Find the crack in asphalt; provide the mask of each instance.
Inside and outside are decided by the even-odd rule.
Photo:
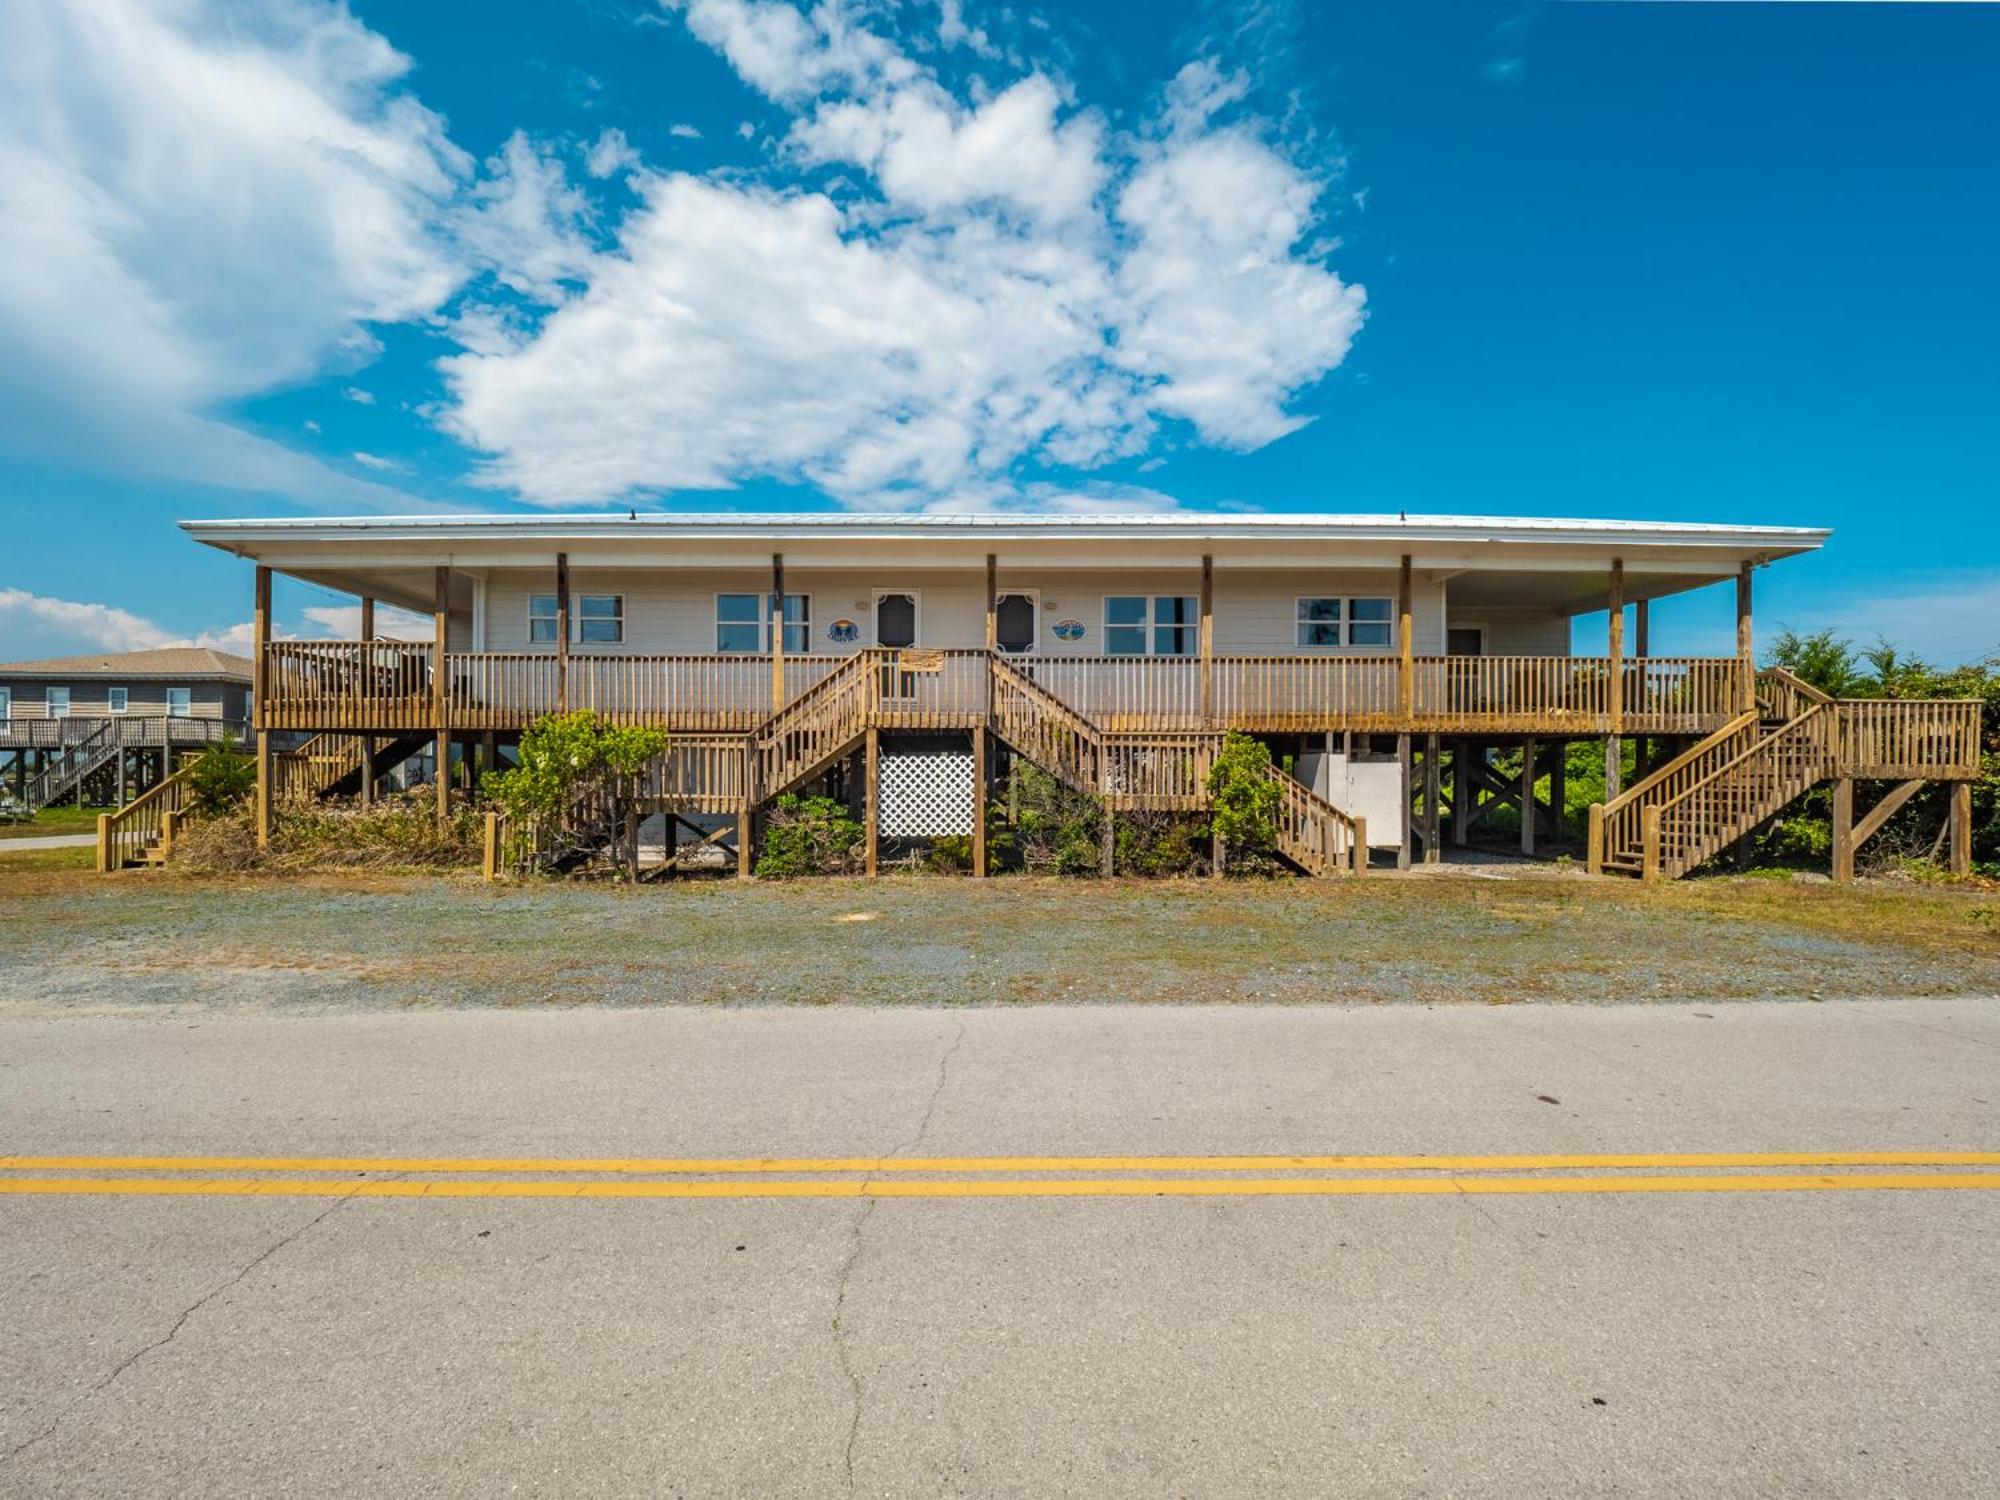
[[[345,1193],[291,1231],[278,1238],[223,1281],[212,1287],[180,1312],[161,1336],[146,1344],[121,1361],[109,1373],[56,1413],[46,1426],[0,1455],[0,1463],[9,1462],[53,1435],[72,1414],[116,1383],[125,1373],[149,1355],[174,1342],[193,1315],[238,1284],[261,1265],[314,1228],[353,1197]]]
[[[843,1318],[851,1279],[864,1253],[865,1228],[880,1200],[864,1195],[850,1228],[850,1249],[837,1274],[832,1322],[836,1356],[850,1391],[850,1417],[843,1448],[843,1474],[847,1493],[855,1493],[855,1449],[863,1416],[864,1392],[860,1377],[854,1366]],[[882,1159],[908,1155],[924,1143],[948,1080],[950,1064],[965,1040],[966,1029],[962,1018],[954,1017],[955,1035],[939,1058],[937,1077],[913,1136],[905,1143],[892,1149]],[[864,1190],[871,1179],[865,1174],[862,1180]]]

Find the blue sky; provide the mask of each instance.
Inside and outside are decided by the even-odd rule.
[[[1762,575],[1759,622],[1890,637],[1945,661],[2000,651],[2000,306],[1990,282],[2000,259],[2000,6],[1865,4],[986,4],[600,0],[267,0],[19,0],[0,17],[0,494],[10,541],[0,573],[0,657],[242,635],[245,572],[171,529],[179,516],[464,508],[1180,507],[1572,515],[1831,525],[1829,550]],[[1657,613],[1656,650],[1724,647],[1730,604],[1714,590]],[[338,632],[344,600],[296,585],[279,596],[286,629]]]

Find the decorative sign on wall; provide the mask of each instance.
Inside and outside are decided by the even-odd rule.
[[[1057,639],[1066,642],[1074,642],[1083,639],[1085,632],[1085,625],[1075,618],[1065,618],[1055,623],[1051,630]]]
[[[830,641],[841,644],[850,644],[858,641],[861,632],[855,621],[845,618],[837,618],[830,623],[827,629],[827,636]]]

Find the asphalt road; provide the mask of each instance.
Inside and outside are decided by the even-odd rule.
[[[491,1012],[0,1020],[0,1494],[1290,1495],[1381,1494],[1989,1495],[2000,1491],[2000,1167],[1944,1155],[2000,1152],[2000,1000],[1618,1008]],[[1909,1152],[1918,1162],[1759,1161],[1767,1153]],[[1218,1156],[1425,1156],[1431,1162],[1190,1162]]]

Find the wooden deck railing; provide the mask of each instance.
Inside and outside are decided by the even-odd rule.
[[[1734,714],[1737,664],[1733,658],[1646,658],[1623,663],[1620,719],[1613,725],[1609,658],[1554,656],[1415,657],[1408,711],[1403,706],[1400,661],[1394,656],[1269,655],[1200,657],[1012,656],[995,659],[1050,693],[1107,733],[1243,730],[1266,732],[1610,733],[1701,734]],[[280,642],[271,644],[264,721],[269,728],[517,730],[560,706],[591,709],[613,720],[688,731],[741,732],[765,726],[773,711],[770,658],[745,655],[572,655],[562,667],[550,653],[446,653],[443,725],[438,724],[429,645],[385,642]],[[880,666],[874,706],[880,728],[961,728],[989,714],[987,653],[977,649],[862,651]],[[852,656],[801,655],[783,660],[783,697],[789,703],[841,670]]]
[[[1836,775],[1881,779],[1975,779],[1980,772],[1980,702],[1976,700],[1870,700],[1844,699],[1832,703],[1833,728],[1830,748]]]

